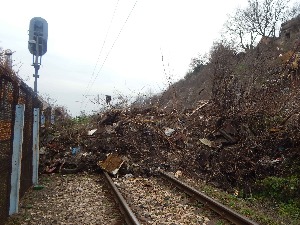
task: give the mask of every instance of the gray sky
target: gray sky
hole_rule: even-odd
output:
[[[34,78],[33,77],[32,57],[27,49],[29,22],[32,17],[42,17],[48,21],[48,52],[42,57],[42,65],[39,71],[38,90],[41,95],[47,94],[60,105],[66,106],[73,116],[78,115],[81,110],[96,110],[100,107],[89,100],[99,95],[102,100],[105,94],[112,95],[113,99],[118,93],[131,96],[150,92],[154,93],[164,90],[170,77],[172,82],[184,77],[189,68],[190,59],[201,53],[208,52],[213,42],[219,38],[222,26],[227,18],[227,14],[231,13],[239,6],[244,6],[248,0],[212,0],[208,1],[192,0],[87,0],[84,1],[72,0],[31,1],[27,0],[10,0],[1,3],[0,24],[0,48],[13,50],[14,68],[30,87],[33,87]],[[132,12],[126,23],[125,22],[133,8]],[[85,99],[82,95],[89,95]]]

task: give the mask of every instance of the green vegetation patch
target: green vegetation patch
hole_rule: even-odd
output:
[[[284,178],[282,177],[268,177],[260,181],[256,182],[256,186],[255,195],[260,198],[265,199],[272,199],[277,206],[281,215],[287,216],[293,219],[300,220],[300,178],[295,176],[294,176]]]
[[[300,205],[300,199],[296,199],[300,197],[300,180],[298,177],[292,176],[287,178],[277,177],[268,177],[256,183],[257,187],[257,194],[261,197],[270,197],[275,200],[281,202],[289,202],[292,200],[297,200],[299,203],[299,207]]]

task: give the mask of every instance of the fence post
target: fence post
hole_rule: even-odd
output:
[[[38,175],[39,157],[39,121],[40,117],[39,116],[39,108],[34,108],[33,117],[34,115],[33,122],[33,157],[32,164],[33,168],[32,181],[33,185],[37,185],[38,183]]]
[[[11,215],[15,213],[18,213],[19,197],[20,184],[21,166],[22,150],[23,136],[24,118],[24,114],[25,106],[23,105],[16,105],[15,118],[13,142],[12,166],[11,179],[10,203],[9,210],[9,215]]]

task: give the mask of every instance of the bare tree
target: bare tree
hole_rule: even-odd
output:
[[[190,67],[190,71],[188,72],[192,73],[196,73],[200,71],[201,71],[208,62],[208,57],[205,53],[204,55],[199,54],[198,57],[196,57],[192,58],[189,66]]]
[[[247,22],[244,17],[245,10],[241,8],[237,9],[234,16],[230,16],[226,23],[225,24],[226,33],[230,36],[230,38],[237,41],[242,49],[246,50],[254,48],[254,44],[257,37],[257,33],[255,33],[247,23]]]
[[[299,8],[296,4],[294,7],[290,7],[289,4],[290,0],[248,0],[248,6],[242,10],[241,8],[237,9],[234,15],[229,17],[228,21],[225,23],[225,27],[226,33],[232,37],[230,38],[238,39],[239,44],[242,49],[248,50],[253,48],[258,38],[263,36],[268,37],[275,37],[279,31],[281,23],[293,17],[299,13]]]
[[[232,80],[232,75],[234,71],[237,64],[237,58],[236,56],[237,52],[233,45],[223,40],[219,42],[215,42],[210,52],[210,65],[212,69],[213,75],[213,81],[212,92],[214,101],[220,108],[224,110],[229,109],[232,105],[234,97],[234,90],[231,86]]]

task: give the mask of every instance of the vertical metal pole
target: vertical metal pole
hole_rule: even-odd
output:
[[[37,64],[38,58],[38,56],[36,56],[35,64],[34,65],[35,70],[34,79],[35,77],[34,84],[34,92],[37,97],[37,78],[40,76],[38,75],[39,65]]]
[[[33,185],[37,185],[38,183],[38,175],[39,157],[39,108],[34,108],[33,133],[33,155],[32,164],[33,168],[32,181]]]
[[[14,131],[13,146],[12,165],[11,182],[10,203],[9,211],[9,215],[11,215],[15,213],[18,213],[19,197],[20,181],[21,170],[22,148],[23,138],[24,118],[24,114],[25,106],[23,105],[16,105],[15,120]]]
[[[36,42],[36,53],[34,65],[35,73],[33,76],[35,78],[34,85],[34,91],[36,97],[37,95],[37,78],[39,78],[38,71],[40,67],[40,66],[38,62],[39,54],[39,35],[37,35]]]
[[[39,156],[39,120],[40,122],[39,113],[39,108],[34,108],[33,117],[34,115],[33,124],[33,149],[32,168],[32,181],[33,185],[37,185],[38,183],[38,176]],[[35,97],[37,97],[37,78],[39,78],[38,71],[40,67],[38,60],[39,56],[39,33],[36,38],[36,51],[35,60],[34,64],[35,74],[33,75],[35,79],[34,84],[34,89]]]

